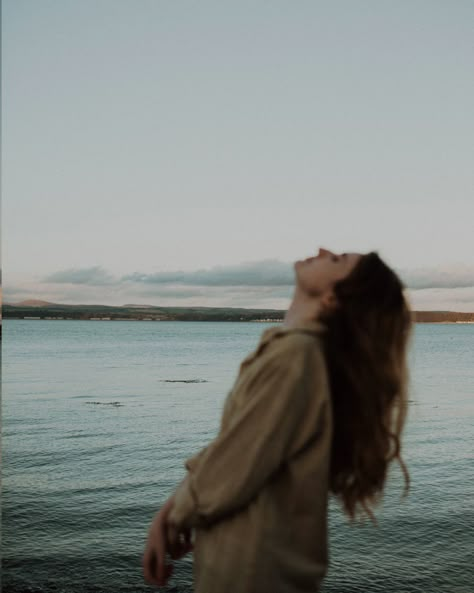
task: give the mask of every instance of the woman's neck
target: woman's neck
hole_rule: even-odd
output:
[[[310,296],[296,288],[292,301],[286,313],[282,324],[284,328],[291,328],[305,322],[317,320],[321,312],[322,306],[318,297]]]

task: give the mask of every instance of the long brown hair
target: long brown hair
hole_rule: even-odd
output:
[[[364,511],[376,522],[371,508],[378,502],[384,486],[390,462],[395,459],[400,463],[405,480],[405,495],[409,486],[409,475],[401,456],[401,436],[407,411],[407,385],[408,377],[406,356],[407,344],[411,326],[411,313],[403,294],[403,285],[399,278],[380,258],[376,252],[363,255],[349,276],[335,285],[334,292],[339,306],[321,317],[327,328],[324,339],[333,405],[333,436],[330,472],[330,490],[342,503],[345,511],[352,520],[360,511]]]

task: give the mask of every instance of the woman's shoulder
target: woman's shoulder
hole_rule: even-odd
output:
[[[241,370],[246,369],[252,362],[252,367],[258,362],[258,366],[269,363],[284,364],[294,360],[296,358],[311,355],[319,358],[323,357],[321,336],[324,330],[323,325],[312,322],[303,326],[294,328],[285,328],[281,326],[276,326],[265,330],[262,334],[256,349],[247,356],[241,363]]]
[[[276,332],[268,343],[269,349],[271,348],[273,351],[292,352],[292,353],[317,351],[321,352],[323,345],[321,332],[312,331],[296,328],[289,330],[285,330],[280,332]]]
[[[292,330],[279,333],[274,335],[272,339],[258,352],[256,357],[259,361],[258,367],[272,365],[275,369],[279,368],[282,372],[286,369],[294,368],[309,369],[324,366],[325,360],[322,341],[320,335],[314,333],[296,330]]]

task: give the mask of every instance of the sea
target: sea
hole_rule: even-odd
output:
[[[272,324],[255,322],[173,322],[66,320],[7,320],[3,324],[2,483],[2,585],[3,593],[138,593],[156,590],[144,583],[141,560],[150,521],[185,474],[184,461],[205,446],[217,433],[223,403],[235,380],[240,360],[254,349],[262,332]],[[350,524],[334,499],[329,508],[330,564],[322,593],[474,593],[474,324],[417,324],[410,345],[410,403],[402,450],[411,478],[409,494],[403,499],[403,474],[395,464],[390,471],[384,498],[377,512],[377,527],[367,520]],[[192,593],[192,554],[174,563],[174,573],[164,591]]]

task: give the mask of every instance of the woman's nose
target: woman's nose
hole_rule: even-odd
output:
[[[318,252],[318,256],[322,256],[326,255],[330,253],[329,251],[323,248],[319,248]]]

